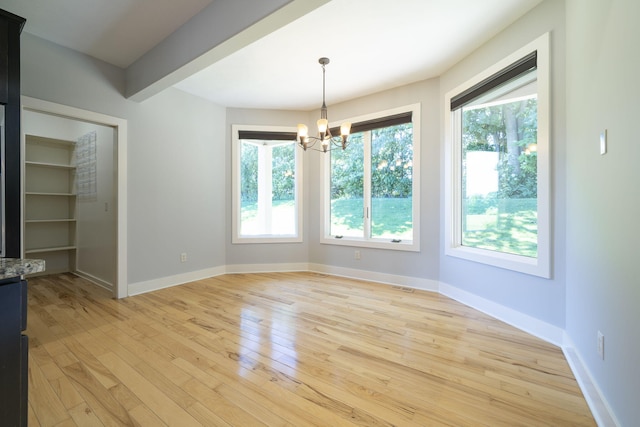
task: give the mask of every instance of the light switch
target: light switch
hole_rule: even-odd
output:
[[[606,129],[601,132],[600,137],[600,154],[602,155],[606,154],[607,150],[607,131]]]

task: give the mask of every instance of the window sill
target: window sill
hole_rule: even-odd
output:
[[[546,257],[538,255],[538,258],[534,258],[499,252],[462,246],[450,247],[446,249],[445,254],[450,256],[480,263],[527,274],[549,279],[551,277],[550,272],[549,263],[544,261]]]
[[[302,237],[280,237],[264,236],[262,237],[257,236],[253,237],[234,237],[232,240],[232,244],[265,244],[288,243],[302,243],[303,241]]]
[[[325,236],[320,239],[320,243],[322,244],[368,248],[404,251],[420,252],[419,243],[410,240],[397,242],[392,242],[386,239],[372,240],[367,240],[350,237],[337,238],[333,236]]]

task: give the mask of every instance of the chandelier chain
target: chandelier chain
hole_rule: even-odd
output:
[[[351,123],[347,122],[343,123],[340,128],[341,135],[334,137],[328,125],[328,116],[326,102],[326,70],[325,66],[330,62],[329,58],[321,57],[318,61],[322,67],[322,95],[321,118],[317,121],[319,137],[308,136],[308,127],[303,124],[298,124],[297,143],[305,151],[309,148],[319,151],[326,152],[334,148],[339,148],[346,149],[351,126]],[[316,143],[320,143],[321,149],[314,148]]]

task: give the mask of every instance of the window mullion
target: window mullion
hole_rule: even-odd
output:
[[[453,153],[452,175],[451,177],[453,185],[452,186],[453,195],[452,202],[453,228],[451,231],[452,240],[451,245],[454,247],[460,247],[462,244],[462,239],[461,232],[463,227],[462,202],[462,148],[461,144],[456,143],[451,146]],[[455,141],[461,141],[462,121],[462,109],[452,110],[452,127],[451,132]]]
[[[262,232],[265,234],[271,234],[272,214],[272,155],[271,147],[266,145],[260,145],[258,152],[258,218],[262,218]]]
[[[366,131],[363,135],[364,158],[363,185],[363,209],[364,225],[363,229],[364,237],[367,240],[371,238],[371,199],[372,191],[371,187],[372,177],[371,155],[372,151],[371,146],[371,131]]]

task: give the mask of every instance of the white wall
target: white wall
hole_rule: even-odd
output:
[[[565,10],[563,1],[552,1],[544,2],[441,76],[439,103],[446,93],[546,32],[551,32],[552,114],[551,136],[552,192],[552,240],[553,250],[552,271],[553,277],[549,280],[443,255],[440,258],[440,282],[509,308],[558,328],[564,328],[565,318],[565,193],[566,179],[564,173],[566,154],[564,124],[565,120],[564,101]],[[439,253],[444,253],[444,232],[439,239],[442,243]],[[444,189],[442,185],[440,202],[443,203]],[[443,217],[440,229],[444,229]],[[438,123],[443,127],[443,118]]]
[[[638,240],[640,236],[640,167],[640,142],[637,121],[640,116],[640,58],[638,54],[640,3],[636,0],[567,0],[567,192],[567,241],[566,260],[567,278],[566,331],[583,361],[617,417],[620,426],[635,426],[640,418],[640,371],[637,367],[640,351],[640,263],[638,259]],[[605,129],[608,133],[608,153],[602,157],[599,150],[599,133]],[[602,361],[597,353],[597,330],[605,334],[605,357]]]
[[[28,96],[126,119],[128,120],[128,281],[130,285],[208,269],[225,264],[224,230],[225,204],[225,188],[219,184],[225,181],[225,158],[220,153],[225,151],[225,109],[177,90],[170,89],[142,103],[127,101],[122,95],[124,87],[124,71],[26,33],[22,34],[22,94]],[[179,254],[187,251],[188,261],[181,264]]]

